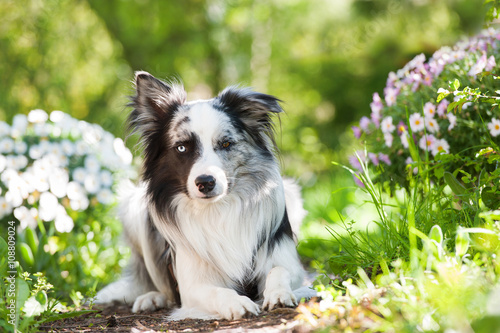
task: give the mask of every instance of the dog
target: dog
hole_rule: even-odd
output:
[[[130,105],[133,109],[128,118],[129,134],[139,133],[143,153],[142,179],[139,185],[126,184],[121,186],[119,212],[123,224],[125,240],[131,245],[131,258],[126,274],[119,280],[107,286],[96,295],[96,303],[103,304],[118,301],[133,304],[132,312],[151,311],[164,307],[174,309],[169,319],[199,318],[204,319],[237,319],[278,307],[293,307],[301,297],[314,296],[312,290],[302,287],[304,272],[296,250],[296,232],[305,215],[298,185],[281,176],[278,151],[274,137],[273,117],[282,112],[279,99],[273,96],[234,86],[226,88],[216,97],[209,100],[187,101],[187,95],[181,84],[161,81],[145,71],[135,72],[135,96],[131,97]]]

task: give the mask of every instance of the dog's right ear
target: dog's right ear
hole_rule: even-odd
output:
[[[169,84],[156,78],[147,72],[141,71],[135,72],[135,81],[136,95],[132,96],[130,106],[134,108],[128,118],[129,132],[134,133],[138,132],[144,138],[159,130],[163,129],[165,124],[178,107],[186,102],[186,93],[181,84]]]

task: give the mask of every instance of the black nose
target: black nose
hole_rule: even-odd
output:
[[[198,176],[195,180],[195,183],[198,188],[199,191],[205,194],[206,194],[211,191],[215,188],[216,181],[214,177],[209,175],[200,175],[202,176]]]

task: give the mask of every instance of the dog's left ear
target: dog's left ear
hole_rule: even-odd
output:
[[[251,89],[247,88],[228,87],[218,95],[217,99],[224,111],[230,114],[236,115],[250,131],[259,131],[263,130],[268,131],[272,131],[273,127],[272,119],[272,115],[284,112],[280,105],[281,100],[273,96],[253,91]]]

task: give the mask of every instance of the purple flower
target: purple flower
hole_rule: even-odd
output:
[[[374,93],[373,96],[373,101],[370,105],[371,109],[373,113],[380,114],[380,113],[383,108],[382,100],[381,99],[378,93]]]
[[[360,176],[356,175],[353,175],[354,182],[357,183],[355,184],[362,188],[365,188],[365,186],[363,182],[358,178]]]
[[[392,164],[390,159],[388,155],[387,154],[379,153],[378,157],[380,161],[384,162],[385,164],[390,165]]]
[[[352,128],[355,138],[358,139],[361,137],[362,131],[359,127],[355,126],[350,127]]]
[[[437,109],[437,114],[441,117],[445,115],[447,111],[447,108],[449,104],[449,101],[445,99],[444,99],[438,104]]]
[[[371,123],[370,119],[368,117],[364,116],[360,119],[359,126],[363,131],[367,131],[370,123]]]
[[[396,99],[399,93],[399,89],[392,88],[388,87],[387,86],[384,90],[386,104],[389,106],[393,106],[396,102]]]
[[[369,152],[371,153],[368,153],[368,156],[372,163],[376,166],[380,165],[379,164],[379,160],[377,154],[373,153]]]
[[[348,160],[351,166],[355,169],[359,171],[362,171],[362,166],[359,160],[357,155],[352,155],[348,157]],[[360,157],[362,156],[361,154]]]

